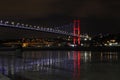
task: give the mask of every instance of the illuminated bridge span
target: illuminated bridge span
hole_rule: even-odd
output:
[[[39,26],[34,26],[26,24],[27,25],[18,23],[6,21],[1,20],[0,22],[0,26],[5,27],[10,27],[24,29],[30,30],[34,30],[44,32],[46,32],[58,34],[66,35],[74,37],[73,42],[75,45],[76,43],[80,44],[80,20],[74,20],[74,25],[72,24],[65,26],[67,25],[62,26],[58,26],[60,27],[56,26],[52,28],[49,28],[52,26],[47,27]]]

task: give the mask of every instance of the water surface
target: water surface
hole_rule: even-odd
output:
[[[12,80],[16,80],[18,78],[21,80],[120,80],[120,75],[119,77],[120,71],[120,53],[118,52],[101,52],[83,51],[26,51],[22,52],[14,51],[13,52],[9,51],[1,51],[0,54],[0,73],[5,75],[11,78]]]

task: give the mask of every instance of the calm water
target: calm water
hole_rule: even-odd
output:
[[[1,51],[0,54],[0,73],[12,78],[12,80],[120,80],[120,52],[104,52],[78,51],[26,51],[22,52],[16,51]],[[3,55],[5,54],[8,54],[8,56]],[[20,55],[15,55],[15,54],[19,54]]]

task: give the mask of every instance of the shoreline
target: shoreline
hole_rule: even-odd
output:
[[[90,47],[50,47],[40,48],[32,47],[24,48],[20,48],[14,47],[16,48],[6,47],[2,47],[1,46],[0,51],[15,51],[19,50],[24,51],[35,51],[33,50],[38,51],[43,51],[48,50],[46,51],[51,50],[60,50],[67,51],[65,50],[72,51],[115,51],[113,52],[118,51],[120,51],[120,46],[112,47],[102,47],[104,46],[100,47],[101,46],[97,47],[92,46]]]
[[[23,51],[30,50],[60,50],[67,51],[65,50],[74,51],[120,51],[120,47],[54,47],[50,48],[23,48]]]

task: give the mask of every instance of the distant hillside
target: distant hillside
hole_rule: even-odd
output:
[[[101,34],[93,37],[92,40],[92,44],[99,44],[104,45],[104,43],[111,42],[109,41],[116,42],[120,43],[120,33],[116,33],[118,34],[111,34],[101,35]]]

